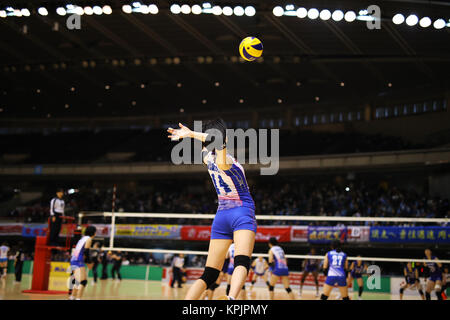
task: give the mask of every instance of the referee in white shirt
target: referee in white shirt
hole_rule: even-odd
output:
[[[184,263],[184,256],[185,255],[182,254],[175,256],[172,262],[172,280],[170,284],[170,285],[173,289],[175,282],[178,282],[178,287],[182,289],[182,275]]]
[[[52,198],[50,205],[50,213],[51,219],[50,224],[50,228],[49,245],[58,246],[59,233],[60,233],[62,221],[61,217],[64,213],[65,204],[62,198],[64,194],[64,190],[62,188],[58,188],[56,192],[56,197]]]

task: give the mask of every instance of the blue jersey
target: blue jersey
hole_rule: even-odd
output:
[[[353,269],[350,271],[354,274],[362,274],[364,270],[365,266],[365,263],[363,262],[361,262],[361,265],[358,265],[358,261],[355,261],[353,265]]]
[[[255,207],[253,199],[249,191],[243,167],[230,155],[227,155],[227,159],[232,165],[231,169],[224,171],[219,169],[216,163],[216,156],[214,152],[209,152],[204,159],[218,196],[218,210],[225,210],[237,207],[248,207],[254,209]]]
[[[71,258],[71,262],[83,262],[84,260],[84,254],[86,241],[91,237],[87,236],[83,236],[78,242],[76,246],[73,250]]]
[[[336,277],[344,277],[346,276],[345,267],[345,262],[347,258],[347,255],[343,252],[337,252],[336,250],[332,250],[327,253],[328,263],[328,272],[327,276]]]
[[[414,283],[417,278],[416,277],[416,272],[417,268],[411,268],[411,270],[409,270],[406,266],[404,269],[406,272],[406,277],[408,278],[408,282],[410,283]]]
[[[441,269],[440,268],[436,262],[427,262],[426,264],[429,269],[430,273],[430,277],[431,276],[441,275],[442,273]],[[436,259],[436,256],[432,256],[430,260],[432,260]],[[427,259],[426,256],[425,259]]]

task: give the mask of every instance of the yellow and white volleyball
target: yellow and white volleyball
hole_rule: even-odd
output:
[[[248,61],[253,61],[261,57],[263,52],[263,47],[262,43],[258,38],[254,37],[246,37],[246,38],[242,40],[239,46],[239,52],[242,58]]]

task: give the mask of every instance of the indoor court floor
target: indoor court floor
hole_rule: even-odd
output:
[[[183,300],[189,284],[185,284],[183,288],[172,288],[166,283],[159,281],[129,280],[115,281],[111,279],[105,280],[99,280],[96,285],[92,285],[92,278],[90,278],[83,297],[84,300]],[[22,293],[22,291],[31,288],[31,281],[32,277],[29,275],[24,275],[21,283],[14,283],[14,275],[8,275],[7,279],[0,284],[0,299],[5,300],[66,300],[68,295],[50,295]],[[269,296],[267,288],[261,283],[260,286],[255,286],[251,293],[247,290],[247,299],[252,300],[268,300]],[[363,293],[363,300],[399,300],[398,295],[393,295],[386,293],[366,293]],[[275,288],[275,300],[285,300],[289,297],[281,285]],[[308,290],[304,289],[301,300],[317,300],[314,290]],[[215,292],[215,298],[225,294],[225,283],[223,283]],[[419,295],[405,296],[404,300],[420,300]],[[338,291],[336,288],[332,293],[330,300],[335,300]],[[292,287],[297,299],[299,299],[298,288]],[[357,299],[357,293],[355,292],[350,295],[352,299]]]

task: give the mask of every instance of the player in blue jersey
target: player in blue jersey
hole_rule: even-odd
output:
[[[325,256],[323,267],[325,275],[327,276],[326,279],[321,297],[322,300],[327,300],[334,286],[338,286],[341,296],[343,300],[349,300],[348,293],[347,283],[346,279],[346,275],[348,268],[348,264],[347,255],[342,251],[341,246],[339,241],[337,241],[332,243],[332,250],[328,252]]]
[[[86,264],[91,264],[90,249],[92,245],[92,240],[95,236],[96,232],[96,227],[92,226],[88,226],[85,230],[84,235],[78,242],[73,250],[70,262],[70,267],[74,274],[75,280],[74,292],[72,293],[76,300],[80,300],[83,294],[85,288],[87,284],[87,273]]]
[[[362,295],[364,287],[364,282],[362,277],[363,273],[365,273],[367,269],[367,267],[365,263],[360,259],[357,260],[352,262],[350,266],[350,273],[349,273],[347,281],[348,287],[350,287],[353,281],[353,279],[357,279],[358,289],[358,299],[362,301]],[[357,257],[361,257],[359,254]]]
[[[435,290],[436,295],[438,300],[443,300],[441,292],[442,286],[442,273],[441,269],[443,264],[436,262],[427,262],[424,264],[428,267],[430,274],[426,286],[426,291],[425,295],[427,300],[431,300],[431,291]],[[429,249],[425,249],[425,255],[427,260],[438,260],[437,256],[432,255],[432,251]]]
[[[290,287],[289,278],[289,270],[287,264],[287,259],[285,258],[285,254],[282,248],[278,245],[278,241],[274,236],[269,239],[269,251],[268,264],[272,267],[272,271],[269,282],[269,296],[272,301],[274,297],[274,287],[280,277],[286,291],[291,299],[294,300],[295,296]]]
[[[305,259],[303,262],[303,271],[300,284],[300,296],[302,295],[302,291],[304,283],[307,277],[310,273],[313,275],[315,283],[316,289],[316,297],[319,297],[319,290],[318,273],[320,264],[320,260],[316,259]],[[311,250],[309,254],[313,256],[316,255],[316,250],[312,247]]]
[[[234,241],[235,246],[234,269],[232,276],[229,295],[218,299],[236,299],[245,283],[250,266],[250,261],[254,246],[257,225],[255,215],[255,205],[249,190],[243,168],[231,155],[227,154],[226,141],[226,124],[221,118],[203,123],[202,132],[195,132],[180,123],[178,129],[168,128],[169,138],[173,139],[194,138],[204,143],[202,154],[203,163],[207,165],[207,168],[218,196],[218,208],[212,225],[208,256],[204,273],[190,288],[185,298],[186,300],[199,299],[206,288],[216,282],[225,259],[230,244]]]
[[[400,300],[404,299],[403,298],[403,294],[406,289],[417,289],[423,301],[425,299],[421,284],[420,283],[419,273],[417,268],[413,267],[411,262],[408,262],[403,271],[405,279],[405,283],[400,286]]]

